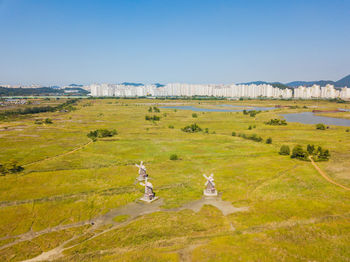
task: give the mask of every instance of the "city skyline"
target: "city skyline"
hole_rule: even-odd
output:
[[[0,42],[0,83],[13,84],[67,85],[73,83],[84,84],[99,83],[139,82],[148,84],[157,82],[164,83],[182,82],[187,83],[235,83],[255,81],[279,82],[325,80],[337,80],[349,74],[350,68],[349,37],[350,25],[350,3],[345,1],[294,1],[288,3],[284,1],[134,1],[45,1],[1,0],[0,5],[0,34],[5,41]]]

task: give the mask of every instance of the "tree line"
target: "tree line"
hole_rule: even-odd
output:
[[[311,156],[312,157],[314,161],[328,161],[331,155],[328,149],[324,149],[320,146],[319,145],[316,149],[316,146],[312,144],[308,144],[305,150],[301,145],[295,145],[293,148],[292,153],[288,145],[282,145],[279,152],[280,155],[290,155],[291,158],[299,159],[300,160],[309,161],[309,157]]]
[[[24,109],[9,110],[3,111],[5,112],[0,113],[0,119],[4,119],[8,117],[11,117],[19,115],[35,114],[39,113],[48,112],[52,112],[64,110],[69,111],[75,110],[76,108],[72,106],[80,99],[71,99],[59,105],[54,107],[50,106],[24,108]]]

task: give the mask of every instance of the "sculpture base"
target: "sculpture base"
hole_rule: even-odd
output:
[[[203,194],[206,196],[217,196],[218,194],[217,190],[214,191],[216,192],[209,192],[205,190],[204,189]]]
[[[136,179],[139,181],[145,181],[145,177],[141,176],[140,176]],[[148,177],[147,176],[147,178],[148,178]]]
[[[138,200],[140,200],[145,202],[150,203],[158,199],[158,197],[153,197],[155,198],[150,199],[147,197],[143,197]]]

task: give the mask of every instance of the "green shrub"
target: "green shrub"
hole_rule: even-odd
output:
[[[18,165],[16,161],[10,161],[3,164],[0,164],[0,174],[4,175],[9,174],[17,173],[23,171],[24,169],[23,167]]]
[[[231,136],[232,134],[232,136],[236,136],[236,132],[232,132]]]
[[[265,124],[270,125],[287,125],[287,124],[286,120],[276,119],[271,119],[267,122],[265,122]]]
[[[180,130],[184,131],[183,132],[193,133],[202,131],[202,127],[201,129],[195,122],[194,124],[187,126],[186,126]]]
[[[294,158],[302,160],[308,160],[308,155],[307,151],[304,151],[301,145],[297,145],[293,148],[291,158]]]
[[[313,154],[315,150],[315,146],[313,145],[308,144],[307,146],[307,150],[308,154],[312,155]]]
[[[266,138],[266,144],[272,144],[272,138],[270,136],[267,140]]]
[[[290,149],[288,145],[282,145],[279,152],[280,155],[290,155]]]
[[[169,125],[168,128],[173,129],[174,129],[174,126],[173,125]]]
[[[197,118],[199,116],[195,113],[193,113],[192,116],[193,118]]]
[[[152,121],[160,121],[160,117],[155,115],[151,116],[146,115],[145,118],[145,120]]]
[[[320,147],[319,145],[316,151],[314,145],[307,145],[313,148],[312,155],[313,159],[316,161],[328,161],[330,157],[330,154],[328,149],[322,149],[321,145]]]
[[[53,122],[50,118],[46,118],[44,121],[45,124],[52,124]]]
[[[259,113],[261,113],[261,111],[252,110],[248,111],[244,109],[243,112],[244,115],[250,115],[250,117],[254,117]]]
[[[90,131],[87,135],[88,137],[94,141],[98,140],[96,139],[98,138],[111,137],[118,134],[116,130],[114,129],[110,130],[106,129],[96,129],[98,130]]]
[[[325,130],[326,128],[326,127],[323,123],[320,123],[316,124],[316,129],[321,130]]]
[[[170,156],[170,160],[178,160],[179,159],[177,155],[178,154],[173,154],[171,155]]]
[[[238,136],[243,138],[245,139],[252,140],[258,142],[259,142],[263,141],[262,137],[258,136],[255,134],[250,135],[242,134],[238,134]]]

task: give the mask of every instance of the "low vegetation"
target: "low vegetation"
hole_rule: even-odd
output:
[[[160,121],[161,118],[158,116],[154,115],[152,116],[146,115],[145,118],[145,120],[150,121]]]
[[[238,136],[244,138],[244,139],[248,139],[256,142],[262,142],[263,140],[264,139],[256,134],[248,135],[247,135],[243,133],[242,134],[238,134]]]
[[[53,123],[52,119],[48,118],[44,119],[45,120],[41,119],[36,119],[34,123],[36,124],[40,124],[38,125],[43,124],[53,124]]]
[[[98,130],[90,131],[87,135],[88,137],[94,141],[98,140],[96,139],[98,138],[113,137],[113,136],[118,134],[118,132],[114,129],[110,130],[106,129],[96,129]]]
[[[271,119],[268,121],[264,123],[267,125],[272,125],[279,126],[283,126],[287,125],[287,124],[286,120],[280,119]]]
[[[80,99],[71,99],[57,106],[52,106],[32,107],[27,107],[23,109],[19,108],[20,109],[11,110],[7,110],[5,111],[0,113],[0,120],[5,119],[9,117],[14,117],[20,115],[25,115],[41,113],[48,112],[62,111],[67,112],[71,111],[76,110],[76,108],[72,106]]]
[[[280,155],[290,155],[290,147],[287,145],[282,145],[279,152]]]
[[[320,146],[316,147],[318,148],[316,149],[315,145],[308,144],[307,147],[307,151],[310,156],[316,161],[328,161],[330,157],[330,153],[328,149],[324,149]]]
[[[22,166],[18,165],[16,161],[11,161],[1,164],[0,162],[0,173],[1,175],[12,174],[20,172],[24,170],[24,168]]]
[[[294,147],[292,151],[291,158],[295,158],[301,160],[308,161],[308,152],[303,149],[301,145],[298,145],[294,146]]]
[[[154,106],[155,107],[149,107],[148,112],[160,113],[160,109],[158,107]]]
[[[326,130],[326,126],[322,123],[318,123],[317,125],[316,123],[316,129],[319,130]]]
[[[314,161],[328,161],[330,157],[330,154],[328,149],[322,149],[321,145],[317,147],[317,148],[313,145],[308,144],[306,149],[305,151],[301,145],[297,145],[293,148],[291,156],[291,158],[295,158],[300,160],[309,161],[309,157],[311,156],[312,157]]]
[[[245,115],[249,115],[250,117],[254,117],[258,114],[262,112],[259,110],[260,111],[255,110],[251,110],[247,111],[248,110],[243,110],[243,114]]]
[[[184,128],[181,129],[183,132],[194,133],[203,131],[202,130],[202,128],[195,123],[190,125],[184,127]]]
[[[0,162],[8,171],[0,177],[0,247],[1,261],[22,261],[33,258],[62,244],[68,248],[59,256],[53,253],[51,259],[55,261],[230,261],[234,260],[251,261],[343,261],[350,257],[349,240],[349,224],[350,196],[346,190],[329,182],[321,176],[310,162],[289,157],[296,143],[301,145],[302,154],[296,150],[295,157],[313,157],[319,168],[335,182],[350,187],[348,160],[350,156],[349,127],[334,126],[328,131],[317,131],[314,126],[289,122],[287,126],[264,125],[265,121],[277,118],[279,113],[292,113],[296,110],[285,107],[275,110],[261,112],[255,119],[237,112],[214,112],[198,113],[198,121],[187,110],[161,109],[161,113],[148,113],[150,99],[98,99],[90,98],[77,103],[78,110],[63,115],[58,111],[0,121]],[[205,180],[202,175],[214,173],[216,187],[222,199],[237,208],[235,213],[226,215],[218,208],[210,204],[197,208],[202,198]],[[271,106],[277,102],[285,106],[298,106],[298,112],[305,106],[311,107],[316,101],[250,100],[241,101],[200,101],[202,106],[225,104],[248,106]],[[149,205],[134,204],[143,196],[144,188],[136,182],[139,162],[143,160],[158,200]],[[99,138],[97,143],[89,143],[87,132],[101,129],[118,130],[118,138]],[[161,121],[155,124],[143,120],[146,114],[161,116]],[[45,126],[34,124],[35,119],[53,119],[54,124]],[[317,101],[319,106],[327,109],[336,106],[335,102]],[[151,207],[146,211],[157,210],[161,211],[147,214],[134,211],[141,206]],[[202,130],[194,134],[183,133],[180,127],[189,127],[190,132]],[[41,101],[41,106],[62,102],[52,100]],[[169,99],[155,100],[151,103],[172,103]],[[199,103],[189,99],[180,103],[192,105]],[[6,165],[12,160],[18,161],[16,166]],[[266,144],[267,139],[272,137],[272,145]],[[236,136],[245,132],[245,139]],[[91,106],[82,107],[86,102],[91,102]],[[77,223],[89,225],[77,228]],[[195,121],[200,127],[191,128]],[[254,140],[246,138],[255,133]],[[18,165],[26,168],[19,172]],[[329,162],[320,159],[329,157]]]
[[[178,160],[179,159],[177,154],[171,154],[170,156],[170,160]]]

